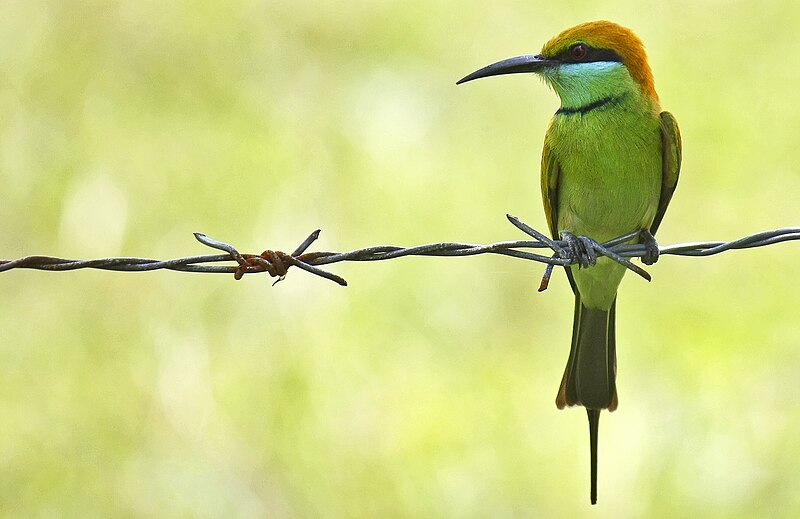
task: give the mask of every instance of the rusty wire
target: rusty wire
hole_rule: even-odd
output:
[[[235,279],[239,279],[245,274],[266,273],[280,281],[285,277],[289,267],[294,266],[344,286],[348,283],[339,276],[318,267],[345,261],[377,261],[409,256],[469,256],[483,254],[497,254],[548,264],[539,290],[545,289],[554,266],[580,265],[585,268],[594,263],[594,256],[604,256],[621,264],[647,280],[651,277],[645,270],[631,262],[628,258],[641,257],[646,253],[645,245],[635,243],[626,243],[638,237],[638,230],[601,244],[590,240],[583,240],[590,250],[591,261],[585,262],[567,240],[553,240],[530,227],[512,215],[506,215],[510,222],[534,239],[528,240],[504,241],[485,245],[450,242],[435,243],[410,247],[386,245],[368,247],[347,252],[305,252],[319,236],[320,230],[313,231],[291,254],[279,251],[267,250],[260,254],[241,254],[232,246],[199,233],[194,234],[195,238],[205,245],[225,252],[225,254],[193,256],[169,260],[128,257],[119,257],[85,260],[68,259],[48,256],[28,256],[13,260],[0,260],[0,272],[21,268],[54,271],[62,271],[88,268],[114,271],[137,272],[163,269],[186,272],[221,273],[234,274]],[[800,227],[790,227],[756,233],[730,242],[692,242],[659,247],[659,255],[708,256],[730,250],[765,246],[785,241],[800,240]],[[549,249],[550,255],[537,254],[523,249]],[[219,265],[215,264],[231,261],[237,265]]]

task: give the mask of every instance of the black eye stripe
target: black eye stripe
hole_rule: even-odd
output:
[[[585,44],[583,44],[586,49],[586,54],[580,59],[575,59],[572,54],[572,50],[574,45],[569,47],[555,56],[553,58],[564,63],[582,63],[606,61],[617,62],[623,63],[622,57],[615,51],[610,49],[598,49]]]

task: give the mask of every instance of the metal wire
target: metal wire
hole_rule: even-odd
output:
[[[646,246],[630,241],[638,239],[640,233],[635,231],[601,244],[585,237],[575,240],[553,240],[533,229],[512,215],[506,215],[510,222],[534,239],[528,240],[504,241],[485,245],[465,243],[447,242],[405,247],[386,245],[368,247],[347,252],[305,252],[319,236],[320,230],[313,231],[291,254],[268,250],[259,255],[241,254],[232,246],[199,233],[194,234],[196,239],[205,245],[225,252],[225,254],[193,256],[169,260],[127,257],[119,257],[85,260],[68,259],[48,256],[28,256],[13,260],[0,260],[0,272],[21,268],[54,271],[62,271],[88,268],[128,272],[139,272],[163,269],[186,272],[228,273],[239,279],[245,274],[266,273],[280,281],[285,277],[289,267],[294,266],[344,286],[348,283],[340,276],[321,269],[317,266],[347,261],[379,261],[408,256],[470,256],[482,254],[497,254],[548,264],[539,290],[546,288],[553,266],[578,265],[589,268],[598,256],[605,256],[650,281],[650,274],[627,259],[647,255]],[[759,247],[792,240],[800,240],[800,227],[788,227],[754,234],[729,242],[692,242],[659,247],[659,255],[708,256],[729,250]],[[523,249],[549,249],[550,255],[537,254]],[[219,265],[215,264],[231,261],[236,265]]]

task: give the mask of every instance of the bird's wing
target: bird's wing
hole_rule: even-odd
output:
[[[558,195],[560,168],[559,164],[554,156],[546,138],[545,139],[542,156],[541,173],[541,185],[544,209],[549,229],[554,240],[561,239],[557,228],[558,222]],[[569,268],[565,268],[566,273],[571,287],[576,296],[579,294],[572,274]],[[578,311],[580,299],[576,299],[576,316]]]
[[[660,114],[661,122],[662,152],[662,184],[659,202],[656,214],[650,229],[651,234],[655,234],[662,220],[676,187],[679,176],[682,154],[682,148],[680,134],[676,119],[669,112],[665,111]]]
[[[545,140],[542,156],[541,171],[541,185],[545,215],[552,236],[555,240],[559,238],[557,227],[558,218],[557,214],[558,194],[558,188],[560,168],[555,158],[552,153],[547,141]]]

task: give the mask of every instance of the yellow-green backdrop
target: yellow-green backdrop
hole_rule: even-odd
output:
[[[417,258],[329,267],[349,280],[347,289],[296,270],[274,288],[268,278],[200,274],[14,271],[0,274],[0,517],[536,518],[541,517],[797,517],[800,512],[800,244],[785,244],[702,259],[667,257],[652,268],[653,283],[627,276],[618,304],[619,410],[601,421],[599,505],[589,510],[587,424],[583,410],[556,411],[553,401],[568,351],[573,301],[560,271],[545,294],[536,293],[541,266],[503,257]],[[374,1],[84,2],[9,0],[0,14],[0,258],[45,254],[84,258],[119,255],[164,258],[207,253],[190,235],[198,230],[254,253],[267,248],[291,250],[314,228],[324,229],[315,250],[344,250],[385,243],[408,245],[439,241],[489,242],[522,237],[503,218],[508,211],[545,230],[538,189],[538,165],[545,125],[559,101],[538,79],[516,76],[455,87],[456,78],[497,59],[537,51],[550,36],[575,23],[605,17],[633,28],[646,42],[663,106],[678,117],[685,144],[681,183],[659,234],[661,243],[734,238],[760,230],[800,223],[800,9],[796,2],[693,2]]]

